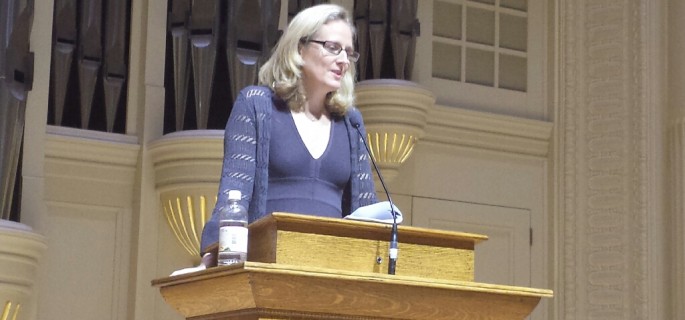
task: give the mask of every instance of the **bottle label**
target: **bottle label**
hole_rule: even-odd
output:
[[[247,252],[248,232],[248,228],[241,226],[222,226],[219,231],[219,252]]]

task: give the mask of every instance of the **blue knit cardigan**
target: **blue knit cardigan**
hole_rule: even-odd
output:
[[[211,218],[204,226],[201,243],[201,252],[206,252],[207,247],[218,241],[218,220],[217,209],[227,202],[227,190],[241,190],[242,194],[241,204],[248,208],[249,221],[250,223],[266,215],[266,199],[268,184],[268,176],[271,114],[274,108],[274,103],[285,103],[268,88],[260,86],[251,86],[242,90],[235,102],[225,129],[224,140],[224,157],[217,202]],[[358,124],[363,137],[367,137],[361,114],[357,108],[350,108],[343,118],[346,126],[350,144],[351,177],[347,187],[343,194],[342,212],[344,217],[363,205],[369,205],[377,202],[374,184],[368,154],[360,136],[352,124]]]

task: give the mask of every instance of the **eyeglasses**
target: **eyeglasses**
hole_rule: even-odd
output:
[[[337,42],[331,41],[307,40],[302,40],[306,42],[311,42],[321,44],[324,49],[330,53],[334,55],[338,55],[344,50],[341,44]],[[352,50],[353,49],[344,49],[345,52],[349,61],[353,62],[357,62],[360,57],[360,53]]]

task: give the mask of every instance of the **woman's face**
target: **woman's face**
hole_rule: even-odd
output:
[[[339,20],[335,20],[329,22],[321,27],[315,35],[311,37],[312,41],[305,43],[300,52],[304,62],[304,66],[302,67],[304,88],[308,93],[312,93],[312,90],[324,90],[326,93],[337,90],[341,85],[341,80],[349,68],[350,63],[345,50],[349,51],[353,50],[353,37],[352,32],[349,26],[345,21]],[[343,49],[338,55],[330,52],[324,48],[324,44],[318,42],[333,42],[339,44]]]

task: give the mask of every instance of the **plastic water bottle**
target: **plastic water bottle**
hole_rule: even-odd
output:
[[[242,195],[240,190],[230,190],[228,193],[228,202],[218,210],[219,218],[219,240],[218,265],[229,265],[244,262],[247,254],[248,232],[247,226],[248,216],[246,208],[239,203]]]

